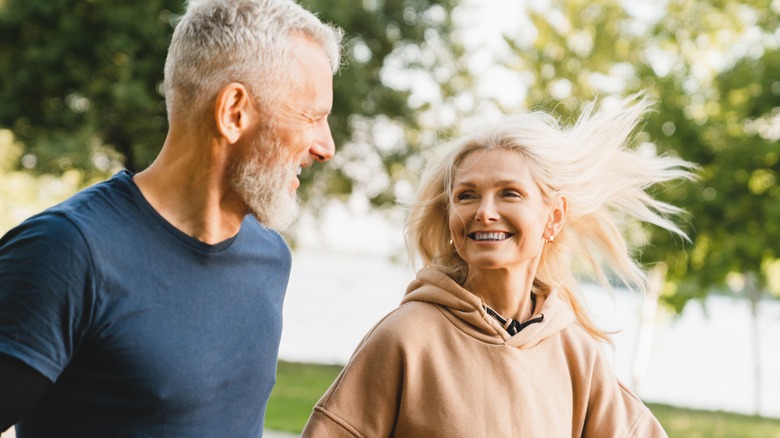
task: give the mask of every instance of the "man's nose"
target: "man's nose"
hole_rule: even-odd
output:
[[[335,145],[328,122],[324,121],[313,144],[310,148],[309,152],[316,161],[323,162],[330,160],[335,154]]]

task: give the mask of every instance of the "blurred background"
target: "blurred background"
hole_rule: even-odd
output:
[[[641,248],[639,255],[655,282],[647,297],[618,289],[611,293],[586,286],[584,299],[603,328],[617,331],[614,348],[607,348],[620,377],[645,400],[698,408],[780,417],[780,70],[780,0],[623,0],[304,0],[303,5],[346,30],[344,66],[334,79],[334,107],[330,121],[338,151],[333,161],[306,170],[300,192],[305,208],[301,218],[285,236],[295,252],[280,358],[292,361],[344,364],[364,333],[400,300],[413,273],[402,246],[403,202],[412,195],[427,149],[507,113],[539,108],[551,109],[570,122],[589,100],[644,91],[658,103],[637,137],[637,146],[679,156],[702,166],[699,181],[660,187],[654,194],[689,211],[682,228],[692,237],[690,244],[648,227],[627,223],[630,239]],[[0,0],[0,234],[43,209],[122,168],[139,171],[153,160],[166,134],[165,109],[161,94],[165,52],[178,15],[183,11],[183,0]]]

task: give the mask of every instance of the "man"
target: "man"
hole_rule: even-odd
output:
[[[274,382],[281,327],[282,302],[290,271],[290,250],[276,230],[284,229],[296,215],[297,174],[314,161],[328,161],[335,151],[327,119],[332,103],[332,78],[339,64],[341,34],[290,0],[193,0],[174,31],[165,66],[165,92],[170,128],[161,152],[149,168],[135,175],[125,171],[24,222],[0,239],[0,432],[16,423],[19,438],[43,436],[114,437],[120,436],[255,437],[262,435],[265,407]]]

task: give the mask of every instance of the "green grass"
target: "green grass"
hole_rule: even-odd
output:
[[[780,419],[768,418],[717,411],[710,411],[690,409],[660,404],[654,404],[648,403],[648,406],[664,427],[670,438],[780,438]]]
[[[302,431],[314,405],[335,379],[341,370],[341,366],[292,363],[279,361],[277,384],[271,395],[266,416],[266,428],[297,433]],[[723,412],[696,410],[660,404],[647,404],[664,427],[670,438],[780,438],[780,419],[773,419]]]
[[[343,367],[336,365],[321,365],[294,363],[278,361],[277,381],[269,401],[266,414],[265,427],[269,429],[289,432],[300,433],[309,417],[313,407],[337,376]]]

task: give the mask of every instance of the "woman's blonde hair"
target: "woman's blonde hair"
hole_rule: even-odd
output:
[[[580,263],[598,283],[609,288],[609,275],[613,274],[630,289],[646,292],[647,276],[632,255],[620,226],[628,217],[653,224],[687,239],[687,235],[669,218],[682,212],[679,208],[653,198],[646,190],[656,184],[680,178],[692,179],[693,164],[671,156],[657,156],[655,152],[629,148],[634,130],[652,105],[643,95],[633,95],[608,105],[604,102],[597,108],[595,100],[586,106],[576,123],[564,127],[553,114],[540,111],[507,117],[474,134],[466,135],[445,145],[438,156],[429,161],[422,176],[417,196],[411,206],[405,229],[407,246],[413,262],[420,260],[424,266],[443,271],[461,284],[465,282],[469,267],[451,245],[448,216],[452,200],[452,181],[459,164],[472,152],[500,149],[517,152],[525,158],[547,202],[551,202],[556,196],[565,196],[568,203],[566,222],[552,244],[545,245],[534,281],[534,293],[547,293],[554,287],[573,310],[580,325],[596,339],[608,340],[607,335],[593,324],[579,300],[573,266]]]

